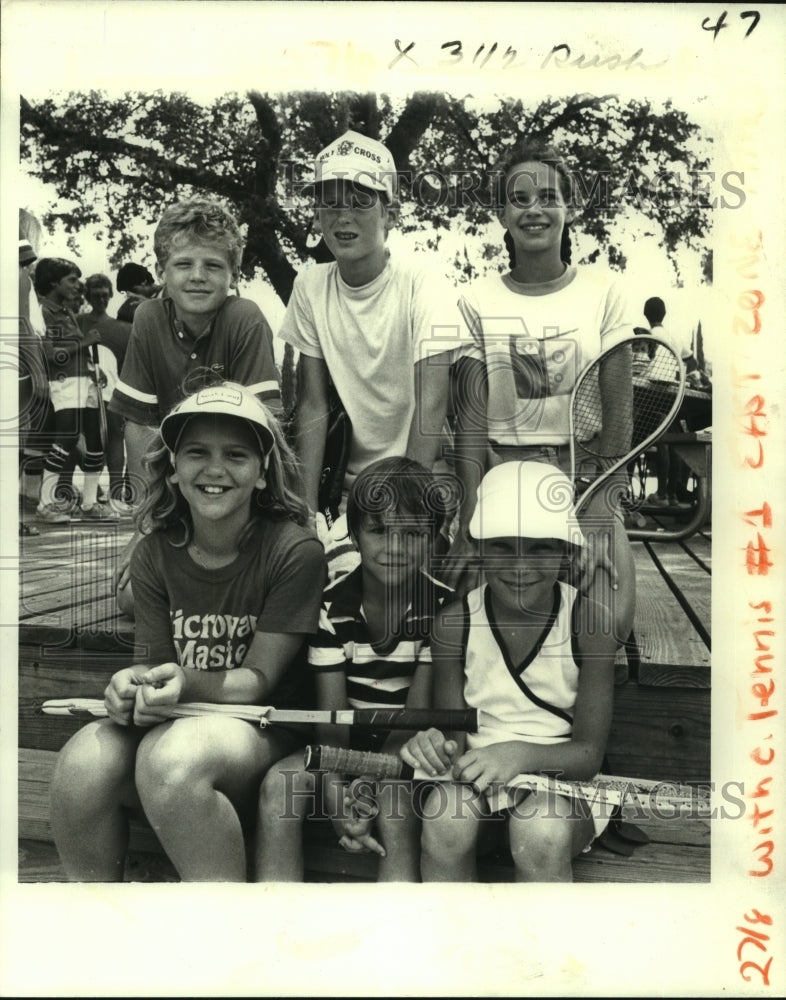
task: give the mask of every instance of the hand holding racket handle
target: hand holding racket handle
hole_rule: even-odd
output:
[[[674,810],[688,806],[699,817],[709,816],[711,803],[708,793],[704,790],[673,782],[605,775],[600,775],[590,781],[566,781],[533,774],[521,774],[505,784],[507,789],[536,789],[549,790],[569,797],[586,799],[590,801],[600,798],[613,805],[635,804],[639,810],[649,810],[657,816],[657,810]],[[435,777],[419,769],[413,769],[394,755],[352,750],[321,745],[305,747],[304,764],[306,771],[333,771],[350,775],[359,775],[378,780],[389,779],[443,781],[453,780],[450,771]],[[661,813],[657,818],[670,818],[668,813]]]
[[[448,730],[474,732],[478,729],[478,710],[382,709],[366,709],[335,711],[326,711],[302,709],[278,709],[266,706],[190,702],[172,705],[171,716],[177,718],[219,714],[258,723],[261,727],[278,723],[335,724],[380,729],[417,730],[433,727]],[[104,702],[98,699],[68,698],[43,702],[42,711],[47,714],[87,718],[102,718],[108,715]]]

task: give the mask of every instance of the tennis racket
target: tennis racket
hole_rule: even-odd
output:
[[[706,790],[672,782],[614,776],[601,775],[588,782],[565,781],[540,775],[521,774],[505,784],[507,791],[534,789],[549,790],[570,797],[583,798],[591,802],[600,798],[612,805],[635,805],[642,811],[663,817],[663,811],[689,808],[695,811],[696,817],[706,818],[710,813],[710,796]],[[317,745],[305,747],[304,766],[307,771],[330,771],[377,780],[390,779],[436,781],[453,781],[449,773],[435,777],[419,769],[412,768],[395,755]]]
[[[626,339],[605,351],[584,369],[572,390],[570,408],[570,446],[571,472],[577,495],[575,508],[577,513],[611,476],[647,449],[668,429],[678,412],[684,396],[686,375],[681,359],[666,341],[653,335],[638,335]],[[632,367],[633,350],[645,347],[649,356],[648,364],[637,367],[635,376]]]
[[[105,456],[108,448],[108,427],[106,411],[106,405],[103,396],[101,383],[103,378],[102,371],[99,361],[98,344],[91,345],[91,357],[93,365],[93,376],[97,393],[97,402],[102,450]]]
[[[263,728],[270,724],[291,723],[347,725],[375,729],[419,730],[431,727],[447,730],[476,732],[478,727],[478,711],[474,709],[459,710],[403,709],[362,709],[331,711],[296,709],[277,709],[273,707],[191,702],[171,706],[171,717],[178,718],[222,715],[256,723]],[[106,718],[108,714],[103,700],[83,698],[68,698],[45,701],[42,706],[43,713],[81,718]]]

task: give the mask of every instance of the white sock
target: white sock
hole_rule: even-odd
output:
[[[40,499],[41,485],[41,478],[40,474],[32,474],[25,471],[22,475],[22,491],[25,498],[36,502]]]
[[[82,508],[86,510],[94,506],[97,501],[97,490],[99,482],[100,473],[85,473],[83,488]]]
[[[55,492],[58,481],[59,473],[44,469],[42,477],[41,494],[40,501],[42,505],[52,505],[56,503],[55,498]]]

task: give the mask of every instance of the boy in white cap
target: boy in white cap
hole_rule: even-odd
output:
[[[452,770],[452,782],[437,784],[424,805],[421,871],[424,881],[473,881],[476,877],[476,848],[482,820],[497,815],[509,817],[508,829],[516,881],[571,881],[571,860],[605,829],[609,816],[602,803],[578,803],[552,793],[533,791],[513,800],[503,786],[520,773],[544,773],[570,780],[591,779],[601,767],[612,716],[615,642],[607,611],[559,579],[563,564],[584,542],[572,505],[572,485],[557,467],[537,462],[509,462],[491,469],[481,482],[469,531],[476,544],[486,583],[436,615],[432,637],[435,708],[477,708],[483,713],[477,734],[444,734],[433,728],[413,736],[401,750],[402,760],[435,776]]]
[[[449,281],[415,257],[392,259],[385,242],[398,214],[396,165],[389,150],[382,143],[350,130],[325,148],[316,158],[314,178],[304,189],[313,191],[318,226],[335,261],[308,267],[297,276],[279,336],[300,351],[300,394],[296,417],[297,450],[303,466],[305,498],[312,511],[317,512],[329,410],[329,390],[332,383],[352,423],[352,436],[343,488],[344,499],[355,477],[374,460],[403,454],[431,469],[437,457],[447,407],[450,364],[457,348],[462,322]]]

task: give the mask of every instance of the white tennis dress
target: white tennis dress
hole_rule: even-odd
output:
[[[556,744],[570,740],[580,671],[580,657],[577,648],[572,620],[577,591],[567,583],[559,582],[554,587],[554,602],[533,649],[521,663],[513,663],[501,638],[500,625],[494,618],[487,583],[469,593],[464,599],[464,694],[467,705],[482,712],[482,723],[478,732],[467,736],[468,749],[483,748],[497,743],[518,740],[541,744]],[[606,827],[610,807],[599,801],[591,804],[596,836]],[[502,809],[514,802],[497,801],[500,796],[490,796],[491,809]]]

